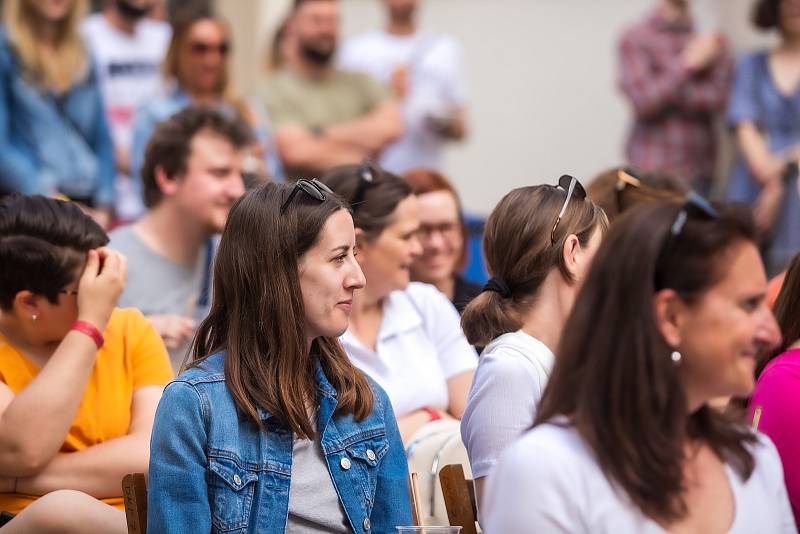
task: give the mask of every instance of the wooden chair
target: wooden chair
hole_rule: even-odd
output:
[[[473,481],[465,478],[464,470],[461,464],[450,464],[445,466],[440,470],[439,475],[449,522],[451,526],[462,526],[462,534],[477,534],[476,524],[478,520],[476,499]]]
[[[126,517],[127,521],[128,534],[146,534],[147,530],[147,492],[146,479],[144,473],[133,473],[125,475],[122,481],[122,486]]]

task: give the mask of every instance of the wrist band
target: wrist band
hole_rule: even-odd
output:
[[[82,333],[88,336],[93,340],[99,350],[104,345],[104,338],[101,332],[95,326],[88,322],[80,320],[76,320],[72,325],[70,330],[74,330]]]
[[[429,415],[429,422],[430,422],[442,419],[442,417],[440,413],[436,410],[428,406],[420,408],[424,411]]]

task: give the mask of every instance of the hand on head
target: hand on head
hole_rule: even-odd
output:
[[[105,247],[88,251],[86,265],[78,286],[78,318],[90,323],[103,332],[113,309],[124,288],[127,274],[127,261],[121,254]]]

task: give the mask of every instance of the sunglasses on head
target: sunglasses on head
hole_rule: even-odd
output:
[[[212,52],[214,52],[224,57],[228,54],[230,47],[226,41],[219,44],[214,44],[197,41],[190,44],[190,50],[192,54],[199,55],[206,55]]]
[[[556,240],[556,231],[561,220],[565,213],[570,201],[573,196],[579,200],[584,200],[586,197],[586,192],[584,188],[576,178],[570,175],[565,174],[559,178],[557,186],[565,190],[567,194],[564,202],[553,226],[551,233],[551,244],[555,244]]]
[[[357,171],[357,174],[359,181],[352,198],[351,205],[351,209],[355,212],[363,201],[367,190],[371,186],[375,184],[376,174],[373,166],[369,160],[363,160]]]
[[[301,190],[313,199],[319,202],[324,202],[329,196],[335,194],[328,186],[316,179],[306,180],[308,179],[300,179],[295,184],[291,192],[287,198],[282,204],[280,208],[280,213],[283,214],[288,206]]]
[[[703,220],[709,220],[718,219],[720,215],[717,209],[707,200],[696,192],[690,190],[686,196],[684,202],[673,220],[661,246],[656,260],[655,269],[655,287],[658,290],[663,288],[663,277],[662,266],[671,253],[675,246],[676,241],[680,237],[687,222],[691,218]]]

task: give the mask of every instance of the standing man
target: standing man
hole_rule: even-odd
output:
[[[466,135],[466,85],[463,72],[461,48],[455,40],[449,37],[420,31],[417,22],[418,0],[383,0],[389,18],[384,29],[376,29],[355,37],[344,44],[340,59],[341,68],[367,73],[392,86],[396,96],[402,102],[406,133],[383,153],[380,164],[388,170],[400,174],[412,169],[425,168],[441,170],[441,151],[444,144],[451,140],[460,140]]]
[[[286,44],[294,50],[287,50],[284,65],[272,74],[265,87],[265,99],[269,114],[275,125],[275,133],[280,155],[291,178],[316,175],[336,165],[360,162],[364,158],[376,159],[387,145],[402,133],[402,122],[400,112],[389,90],[366,74],[343,71],[335,67],[333,59],[337,46],[339,30],[339,0],[296,0],[286,30]]]
[[[190,106],[157,125],[148,143],[141,172],[147,213],[134,224],[120,228],[110,234],[110,246],[128,257],[128,278],[125,289],[119,301],[119,306],[139,308],[155,327],[169,349],[174,371],[179,370],[198,321],[206,316],[210,303],[211,268],[216,242],[215,236],[222,231],[232,204],[244,193],[243,162],[247,148],[252,141],[249,127],[243,119],[226,114],[212,107]]]
[[[716,164],[717,141],[715,134],[715,120],[725,108],[732,77],[731,61],[722,36],[715,32],[696,33],[686,0],[659,0],[657,6],[640,22],[629,28],[623,35],[620,46],[620,86],[633,107],[634,122],[627,144],[627,157],[630,164],[645,172],[659,172],[672,175],[705,195],[709,193]]]
[[[133,118],[136,108],[158,93],[160,86],[160,69],[171,35],[170,25],[163,21],[148,19],[147,15],[157,7],[158,0],[105,0],[103,12],[88,16],[83,25],[83,32],[97,69],[99,83],[114,144],[118,172],[115,185],[117,196],[116,208],[117,217],[123,220],[131,220],[139,216],[144,210],[141,198],[141,186],[131,178],[130,155],[133,131]]]

